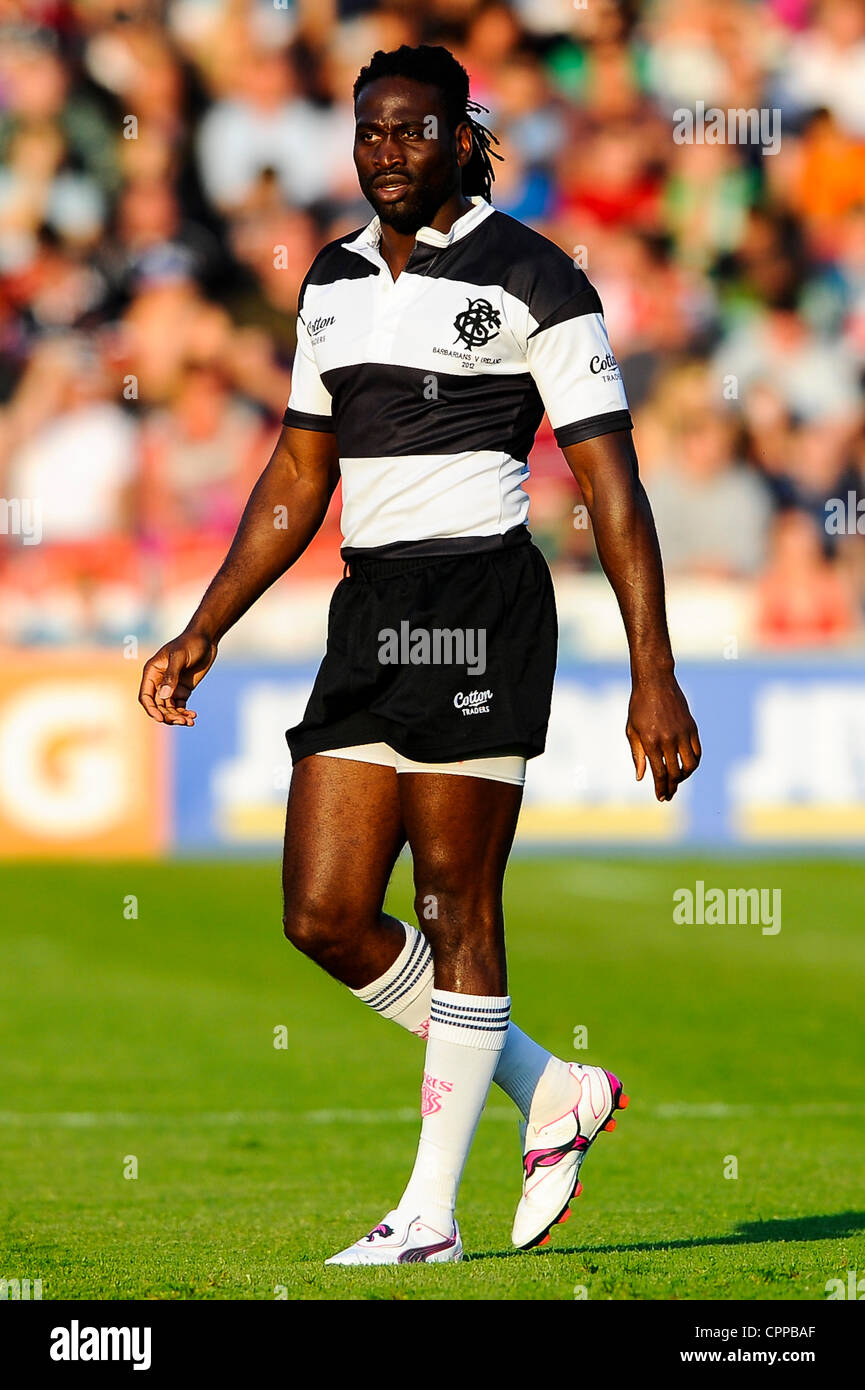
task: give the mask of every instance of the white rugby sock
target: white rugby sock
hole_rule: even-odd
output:
[[[567,1072],[567,1064],[559,1060],[511,1022],[493,1080],[515,1103],[527,1122],[533,1097],[540,1079],[545,1072],[552,1072],[561,1068]]]
[[[433,985],[433,964],[431,950],[425,937],[411,925],[403,922],[406,934],[406,944],[391,967],[378,979],[352,993],[383,1016],[392,1020],[416,1035],[425,1038],[427,1034]],[[493,1079],[515,1103],[527,1121],[533,1094],[541,1076],[554,1056],[511,1022]]]
[[[430,945],[424,936],[411,925],[402,922],[406,935],[405,945],[391,966],[381,977],[360,989],[351,992],[384,1017],[392,1020],[416,1035],[426,1039],[428,1028],[433,975],[433,965]]]
[[[462,1173],[507,1033],[510,1002],[509,997],[474,996],[433,989],[422,1089],[422,1125],[416,1161],[408,1184],[397,1208],[403,1217],[420,1220],[445,1236],[451,1236],[456,1197]]]

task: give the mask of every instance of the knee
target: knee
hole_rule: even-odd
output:
[[[345,929],[346,916],[336,904],[314,894],[292,893],[286,894],[283,918],[283,931],[286,938],[300,952],[314,959],[318,959],[338,947]]]

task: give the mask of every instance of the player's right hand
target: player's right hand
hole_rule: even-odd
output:
[[[217,645],[199,633],[187,631],[166,644],[145,664],[139,693],[139,701],[149,716],[158,722],[191,726],[196,718],[196,712],[185,707],[188,697],[210,669],[217,654]]]

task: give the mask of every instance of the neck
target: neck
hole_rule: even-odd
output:
[[[405,264],[415,244],[415,234],[400,232],[383,222],[381,228],[381,252],[388,264],[399,263]],[[473,202],[458,191],[441,206],[435,216],[427,225],[438,232],[447,233],[458,219],[471,209]]]

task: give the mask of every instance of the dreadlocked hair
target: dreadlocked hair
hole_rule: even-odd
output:
[[[353,93],[355,100],[364,87],[382,77],[401,77],[438,88],[443,95],[446,112],[451,131],[464,122],[468,123],[472,137],[472,152],[469,160],[462,170],[462,191],[465,196],[479,195],[491,203],[492,184],[495,177],[492,159],[503,159],[491,146],[499,144],[496,135],[474,118],[475,113],[488,112],[488,108],[470,99],[468,73],[444,46],[422,45],[413,48],[405,44],[390,52],[376,51],[368,65],[362,68],[354,84]]]

